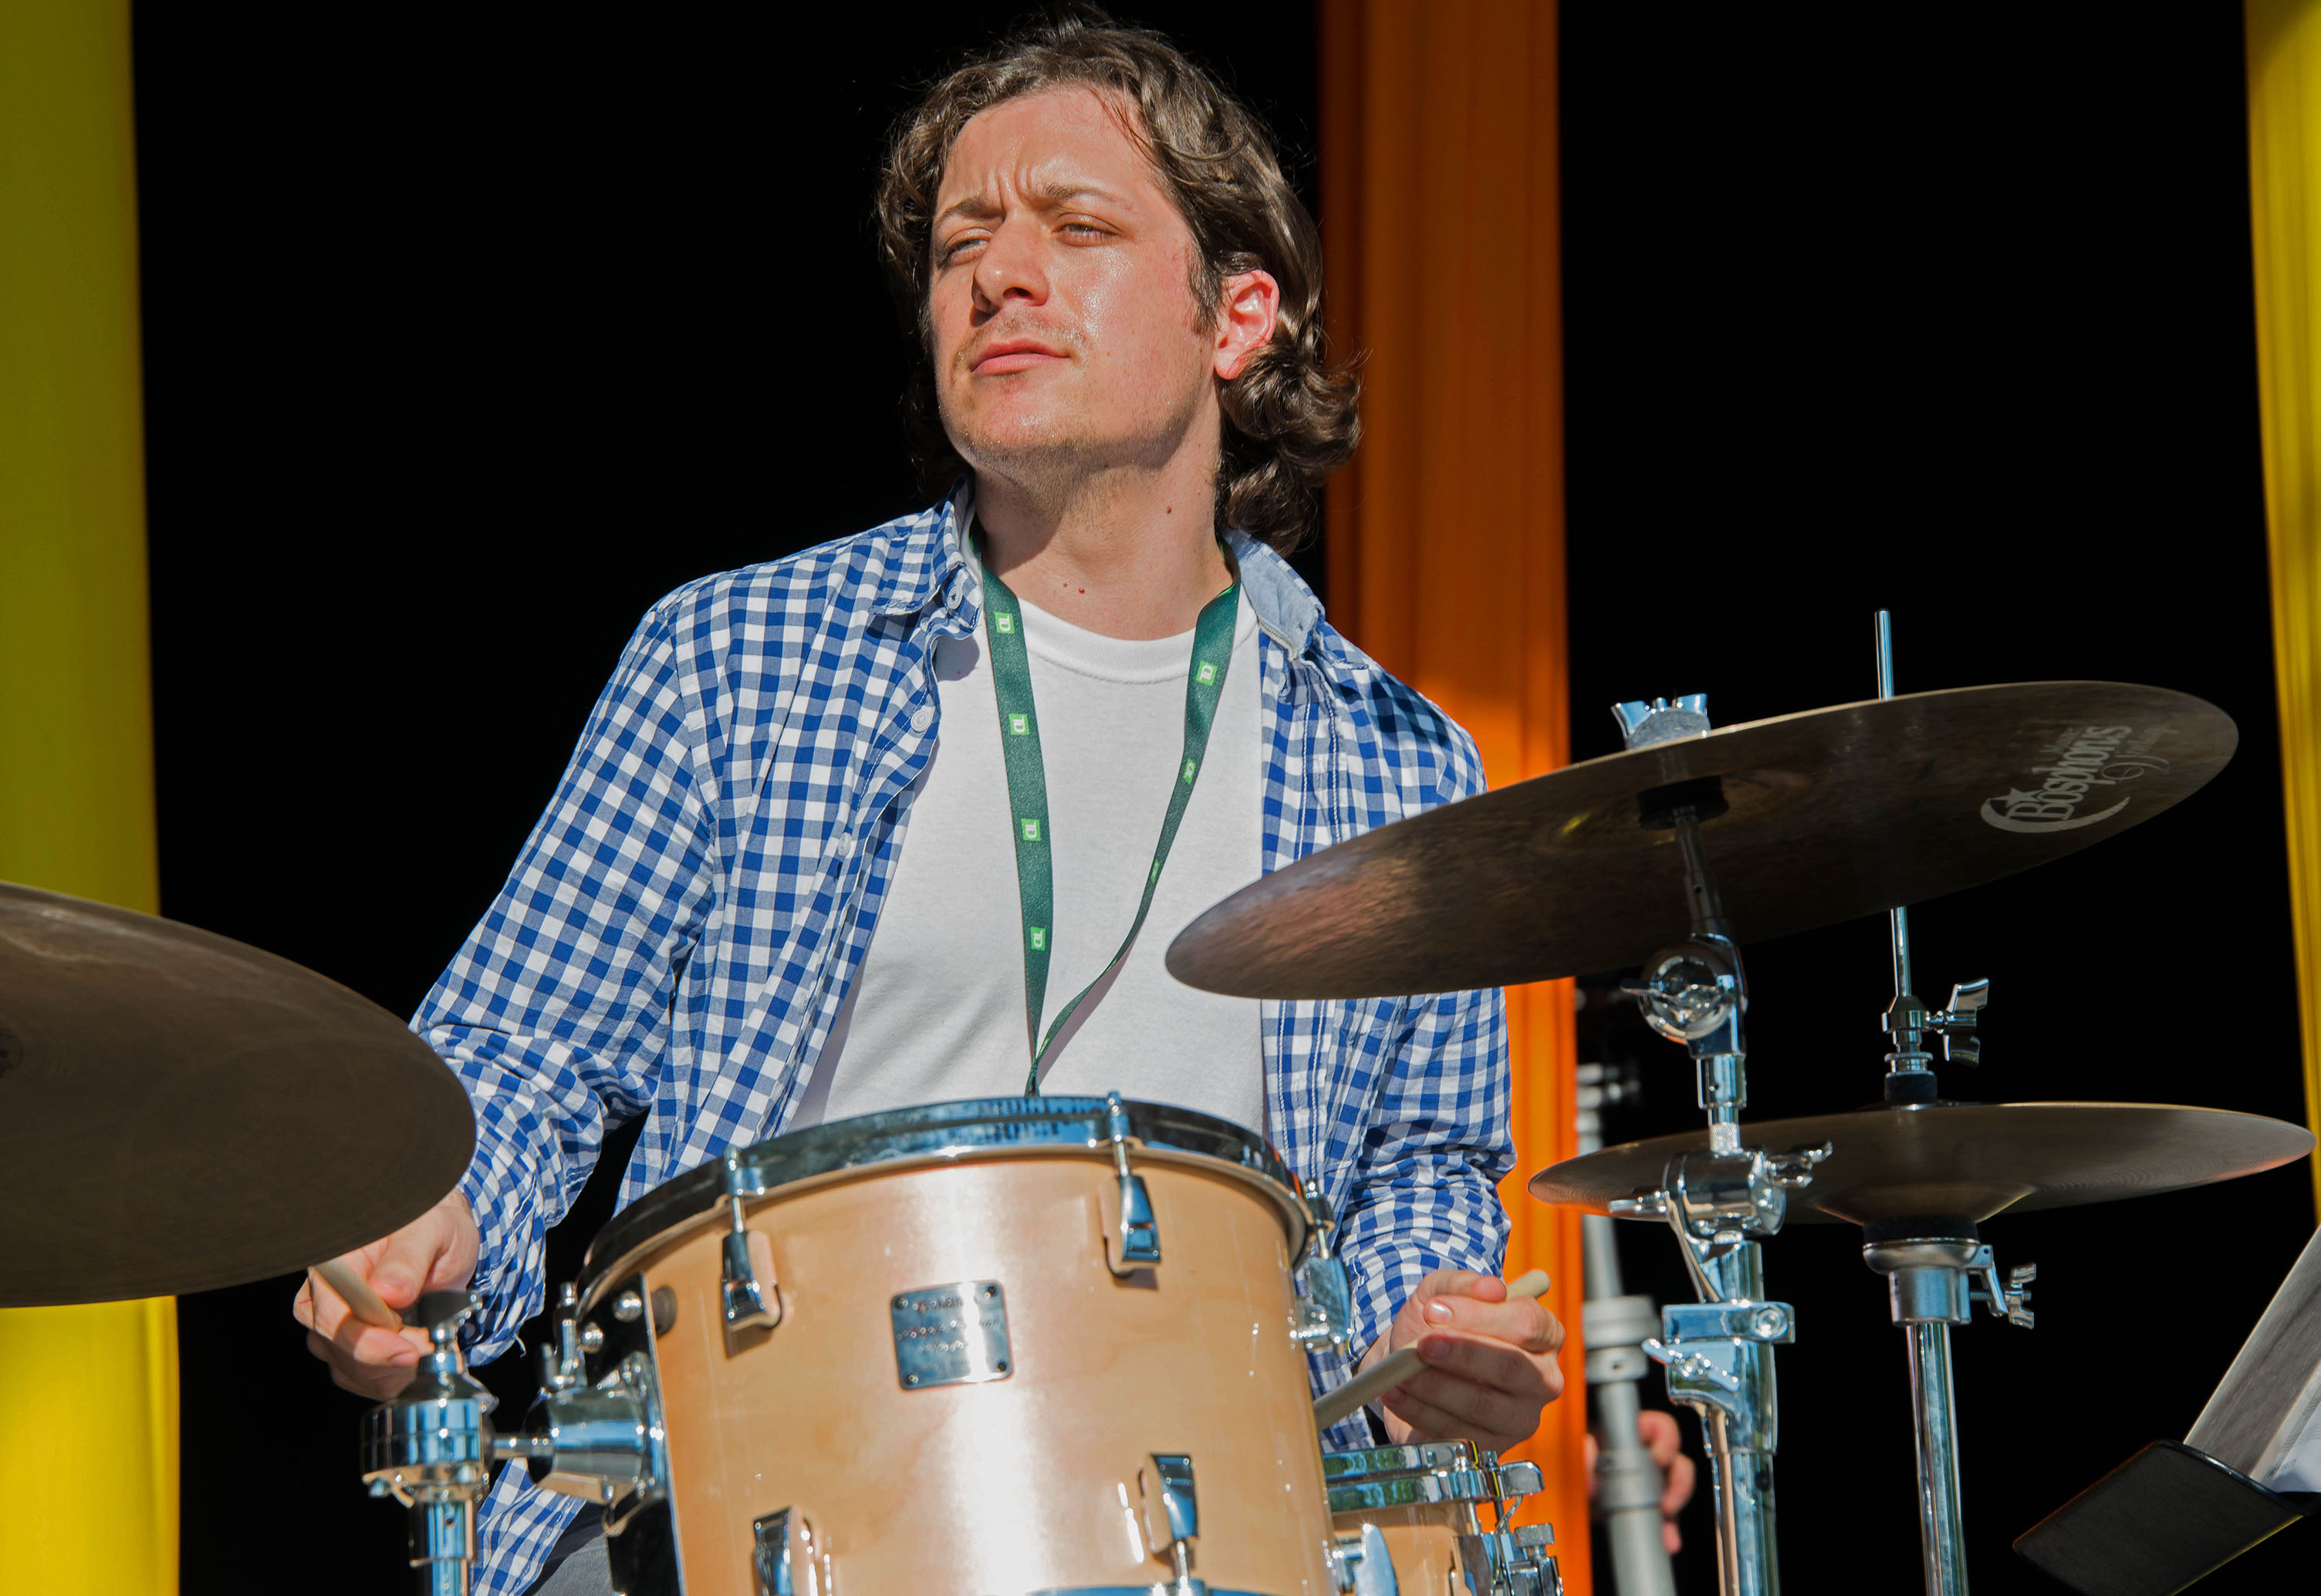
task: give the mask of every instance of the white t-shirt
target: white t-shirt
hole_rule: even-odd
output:
[[[941,1100],[1022,1094],[1029,1065],[1021,905],[995,690],[983,635],[938,641],[934,662],[941,712],[939,746],[913,791],[898,857],[864,965],[788,1129]],[[1182,985],[1162,966],[1167,945],[1191,919],[1261,875],[1260,670],[1255,615],[1242,595],[1231,661],[1203,765],[1144,924],[1120,970],[1084,1002],[1042,1066],[1043,1093],[1124,1096],[1195,1108],[1261,1132],[1265,1119],[1259,1004]],[[1194,632],[1155,640],[1119,639],[1088,631],[1025,604],[1021,605],[1047,789],[1055,920],[1042,1030],[1106,966],[1133,921],[1182,752],[1186,684]]]

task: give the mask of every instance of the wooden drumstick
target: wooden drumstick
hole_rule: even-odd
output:
[[[334,1258],[311,1265],[311,1272],[341,1298],[354,1318],[364,1324],[388,1330],[403,1329],[404,1320],[343,1258]]]
[[[1324,1428],[1363,1407],[1426,1367],[1415,1347],[1406,1347],[1386,1357],[1371,1368],[1314,1401],[1315,1419],[1317,1428]],[[1534,1269],[1506,1283],[1508,1299],[1537,1299],[1551,1284],[1547,1273]]]

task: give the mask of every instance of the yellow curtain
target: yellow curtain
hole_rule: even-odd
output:
[[[152,911],[157,903],[145,561],[134,166],[128,0],[0,0],[0,877]],[[151,1596],[177,1587],[177,1366],[174,1300],[161,1300],[0,1311],[0,1364],[10,1395],[0,1406],[0,1497],[9,1519],[0,1536],[0,1590],[58,1596]]]
[[[2258,363],[2294,931],[2300,966],[2303,1052],[2309,1121],[2321,1134],[2321,0],[2245,0],[2245,21]],[[2321,1202],[2321,1162],[2316,1162],[2316,1202]]]
[[[1363,448],[1329,494],[1328,584],[1332,618],[1359,646],[1435,701],[1475,735],[1494,787],[1553,769],[1568,761],[1556,5],[1551,0],[1324,0],[1320,12],[1322,219],[1334,348],[1366,350]],[[1554,1522],[1566,1587],[1576,1596],[1591,1589],[1582,1446],[1586,1418],[1579,1332],[1583,1280],[1578,1215],[1537,1204],[1523,1190],[1529,1174],[1575,1152],[1574,1012],[1570,982],[1554,982],[1509,992],[1517,1166],[1502,1192],[1514,1225],[1506,1269],[1545,1268],[1555,1281],[1547,1302],[1570,1332],[1566,1391],[1523,1455],[1540,1462],[1548,1486],[1523,1517]]]

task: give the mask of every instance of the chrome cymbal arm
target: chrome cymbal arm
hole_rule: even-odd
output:
[[[1726,811],[1720,777],[1655,788],[1637,795],[1638,821],[1645,830],[1673,831],[1681,865],[1692,937],[1653,956],[1637,979],[1623,982],[1623,991],[1636,998],[1654,1031],[1686,1047],[1695,1062],[1698,1102],[1709,1117],[1712,1151],[1725,1155],[1738,1150],[1738,1115],[1747,1100],[1742,1018],[1747,1009],[1746,983],[1740,955],[1703,846],[1699,827]],[[1692,694],[1674,701],[1625,702],[1613,707],[1628,751],[1706,736],[1711,729],[1705,695]]]

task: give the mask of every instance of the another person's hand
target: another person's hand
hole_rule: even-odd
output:
[[[1692,1459],[1681,1451],[1679,1422],[1670,1413],[1645,1409],[1638,1414],[1638,1435],[1663,1475],[1664,1488],[1660,1503],[1664,1546],[1671,1555],[1681,1549],[1681,1536],[1675,1519],[1695,1492],[1696,1469]],[[1590,1499],[1594,1498],[1598,1488],[1596,1469],[1600,1446],[1592,1432],[1585,1437],[1584,1454]]]
[[[390,1235],[346,1256],[346,1259],[390,1307],[406,1315],[425,1292],[464,1289],[473,1276],[479,1248],[479,1229],[464,1196],[455,1191],[423,1215]],[[414,1326],[394,1332],[357,1321],[334,1291],[318,1286],[310,1273],[294,1301],[293,1316],[306,1328],[309,1350],[329,1365],[335,1384],[380,1401],[400,1392],[429,1343],[424,1330]]]
[[[1386,1392],[1381,1401],[1388,1437],[1395,1444],[1466,1438],[1494,1452],[1506,1452],[1536,1431],[1544,1405],[1560,1396],[1563,1380],[1555,1356],[1566,1339],[1563,1327],[1542,1303],[1529,1298],[1508,1299],[1505,1282],[1493,1275],[1446,1270],[1429,1273],[1397,1315],[1388,1333],[1364,1357],[1363,1367],[1407,1347],[1415,1347],[1427,1368]]]

